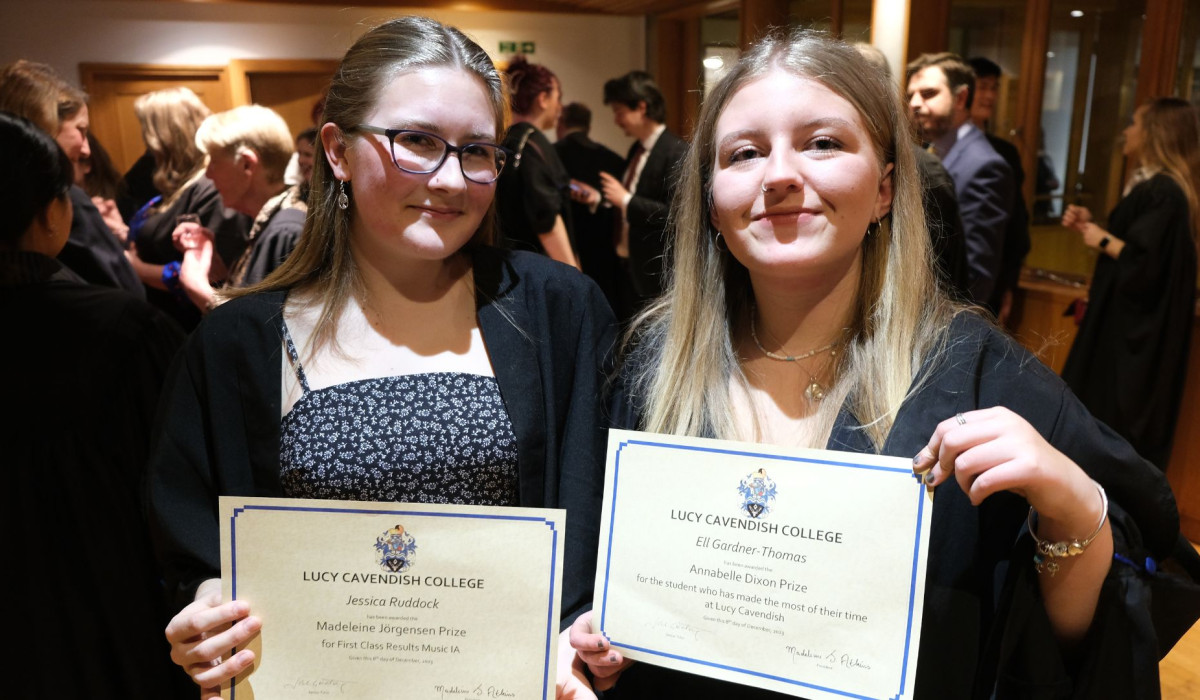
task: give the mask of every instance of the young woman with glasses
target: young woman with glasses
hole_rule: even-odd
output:
[[[494,183],[512,155],[496,145],[504,130],[505,90],[488,55],[458,31],[429,19],[409,17],[390,21],[366,33],[346,54],[328,92],[305,228],[295,252],[270,277],[214,310],[192,337],[178,365],[164,405],[166,416],[153,453],[150,482],[153,515],[172,588],[185,606],[167,629],[173,657],[208,694],[251,665],[254,653],[242,647],[261,627],[244,601],[220,601],[216,498],[220,494],[566,508],[567,514],[562,611],[571,620],[591,598],[604,447],[599,401],[614,321],[599,289],[577,271],[538,255],[492,249]]]

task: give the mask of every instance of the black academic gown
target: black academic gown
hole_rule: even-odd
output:
[[[1189,342],[1194,322],[1197,265],[1196,252],[1190,231],[1188,205],[1183,191],[1167,175],[1159,174],[1135,186],[1111,213],[1108,230],[1126,244],[1117,260],[1105,254],[1099,255],[1088,296],[1088,307],[1061,376],[1094,415],[1129,440],[1141,455],[1166,470],[1186,374]]]
[[[53,259],[32,253],[0,254],[0,322],[7,338],[0,346],[0,381],[7,410],[0,427],[5,482],[3,502],[9,624],[16,637],[6,657],[5,697],[114,699],[179,697],[172,691],[192,685],[172,666],[163,632],[170,616],[159,570],[152,553],[140,491],[155,407],[168,365],[184,338],[169,318],[125,292],[87,284]]]
[[[1059,650],[1040,599],[1032,563],[1033,543],[1024,527],[1029,504],[1011,492],[994,495],[975,508],[953,479],[938,486],[934,497],[922,629],[913,697],[922,700],[1010,698],[1158,698],[1159,643],[1169,646],[1199,615],[1197,587],[1191,586],[1190,608],[1169,609],[1176,623],[1156,629],[1152,619],[1151,575],[1116,561],[1105,582],[1093,627],[1078,649],[1078,658],[1069,664]],[[928,379],[901,407],[881,454],[910,458],[926,445],[937,424],[959,412],[1004,405],[1029,421],[1051,444],[1071,458],[1108,490],[1116,551],[1134,562],[1167,558],[1181,541],[1176,505],[1166,480],[1108,428],[1096,421],[1051,371],[1001,332],[971,312],[957,316],[948,332],[946,357],[923,371]],[[785,696],[638,663],[626,670],[606,699],[699,698],[780,699]],[[830,449],[874,453],[855,418],[843,409],[827,445]],[[639,401],[622,381],[614,395],[614,428],[638,428]],[[1190,564],[1197,564],[1195,552],[1187,548]]]
[[[517,441],[519,506],[566,508],[568,516],[564,546],[562,616],[568,622],[590,605],[596,559],[606,437],[601,400],[609,353],[615,338],[615,321],[599,289],[578,271],[534,253],[481,248],[472,253],[479,325]],[[280,437],[282,352],[281,319],[284,292],[273,292],[239,298],[216,308],[190,338],[168,381],[150,467],[151,510],[169,583],[180,605],[190,602],[199,583],[220,575],[217,503],[218,495],[285,496],[280,481]]]

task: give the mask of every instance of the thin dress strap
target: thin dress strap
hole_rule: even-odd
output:
[[[281,326],[283,336],[291,363],[294,369],[299,383],[304,394],[308,393],[310,389],[295,346],[287,326],[286,321],[281,319]]]

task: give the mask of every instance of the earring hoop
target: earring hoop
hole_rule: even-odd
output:
[[[714,241],[714,245],[719,252],[726,253],[728,252],[728,248],[723,239],[722,233],[717,230]]]
[[[339,181],[339,192],[336,198],[336,206],[341,210],[346,210],[349,206],[349,198],[345,188],[345,181]]]
[[[875,219],[869,223],[865,234],[868,239],[875,234],[878,233],[881,223],[880,219]]]

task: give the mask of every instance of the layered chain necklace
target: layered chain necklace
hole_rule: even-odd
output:
[[[837,349],[842,343],[841,338],[823,346],[798,355],[778,354],[767,350],[762,344],[757,335],[756,328],[756,321],[757,309],[752,309],[750,324],[750,330],[752,338],[759,351],[772,360],[796,363],[829,351],[831,359],[836,359]],[[811,402],[820,402],[826,396],[827,388],[819,382],[815,375],[806,369],[809,375],[809,382],[804,391],[805,397]]]

